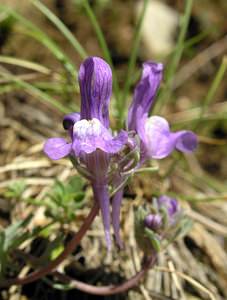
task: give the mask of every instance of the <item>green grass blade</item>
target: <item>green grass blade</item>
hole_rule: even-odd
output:
[[[112,58],[108,47],[104,36],[102,31],[100,27],[97,19],[90,5],[88,0],[84,0],[83,3],[83,5],[85,9],[85,11],[93,27],[95,32],[100,46],[103,52],[104,59],[106,60],[111,67],[112,68],[113,76],[113,88],[115,96],[118,102],[119,96],[119,87],[117,79],[115,74],[115,70],[114,70]],[[75,3],[77,2],[74,0],[74,4]]]
[[[0,85],[0,95],[3,94],[9,93],[13,91],[17,90],[17,85],[14,83],[10,84],[4,85]]]
[[[71,76],[75,77],[76,70],[75,67],[71,61],[68,57],[56,43],[47,36],[49,35],[46,34],[40,29],[30,21],[18,13],[14,10],[6,6],[0,4],[0,10],[6,12],[16,20],[22,24],[27,30],[27,32],[26,33],[38,41],[46,47],[56,58],[63,65],[67,72],[68,72],[72,75]]]
[[[37,82],[33,82],[33,86],[41,90],[47,91],[46,92],[58,95],[63,94],[65,93],[64,84],[65,86],[64,82],[60,82],[58,81],[54,82],[42,81],[35,81]],[[79,93],[79,87],[75,85],[69,85],[68,88],[68,92],[73,93]]]
[[[172,129],[177,130],[181,130],[183,126],[188,125],[199,122],[199,124],[202,123],[218,121],[227,119],[227,110],[225,113],[224,111],[221,113],[210,113],[209,115],[197,116],[188,118],[184,120],[182,120],[182,119],[178,121],[179,120],[174,121],[171,123],[172,127]],[[191,128],[194,126],[190,126]],[[194,128],[193,130],[195,130]]]
[[[46,75],[49,75],[51,72],[51,70],[44,66],[40,64],[35,63],[27,60],[16,58],[8,56],[0,55],[0,63],[2,63],[14,65],[22,67],[28,69],[36,71]]]
[[[118,103],[117,104],[117,108],[121,125],[124,121],[125,113],[126,101],[129,90],[132,82],[131,78],[133,77],[138,51],[140,43],[141,30],[146,10],[148,2],[148,0],[144,0],[143,5],[143,7],[136,26],[133,39],[132,49],[128,64],[127,74],[126,75],[126,79],[122,95]]]
[[[196,129],[200,123],[200,120],[203,118],[204,114],[214,98],[216,92],[221,82],[224,77],[225,73],[227,69],[227,57],[224,57],[213,81],[203,102],[199,116],[198,120],[195,122],[195,126],[194,128]]]
[[[211,30],[208,30],[204,31],[192,37],[184,42],[184,50],[187,50],[193,47],[204,40],[208,35],[209,37],[210,31]]]
[[[160,113],[163,108],[164,103],[170,99],[174,75],[175,74],[184,50],[184,43],[191,14],[192,7],[193,3],[193,0],[186,0],[185,5],[185,9],[183,17],[182,15],[182,20],[181,27],[175,50],[172,56],[171,62],[170,63],[165,75],[165,84],[159,96],[154,108],[154,114],[156,114]]]
[[[46,93],[33,86],[33,85],[26,82],[20,79],[16,76],[14,76],[8,73],[5,73],[1,72],[0,74],[1,76],[10,80],[17,85],[22,88],[27,92],[33,96],[35,96],[39,99],[45,103],[46,103],[50,104],[61,112],[64,113],[69,113],[70,111],[69,109],[50,96]]]
[[[81,44],[80,44],[76,38],[65,25],[57,16],[42,3],[38,0],[32,0],[33,5],[37,8],[53,23],[64,36],[71,44],[77,52],[80,55],[82,59],[84,59],[88,56],[85,50]]]
[[[113,64],[110,52],[106,43],[106,41],[102,31],[100,27],[96,17],[90,5],[88,0],[84,0],[83,3],[86,13],[92,25],[97,36],[98,41],[103,52],[104,58],[108,63],[109,64],[113,67]]]

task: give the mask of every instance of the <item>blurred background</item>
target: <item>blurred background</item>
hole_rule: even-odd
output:
[[[73,277],[95,284],[117,283],[133,274],[138,266],[141,254],[136,247],[133,230],[133,210],[145,202],[150,202],[152,196],[164,193],[178,198],[195,224],[184,238],[170,247],[166,253],[161,254],[158,267],[150,272],[141,286],[127,294],[108,297],[104,299],[156,299],[152,294],[152,290],[158,293],[157,299],[227,299],[227,267],[226,241],[227,233],[227,79],[226,75],[227,61],[227,0],[173,1],[143,0],[45,0],[41,1],[13,0],[0,0],[0,234],[11,241],[6,246],[0,237],[0,259],[5,262],[4,275],[25,275],[33,269],[25,265],[23,259],[15,254],[18,249],[42,258],[44,264],[58,255],[73,232],[77,230],[84,219],[92,202],[92,194],[89,186],[76,172],[67,160],[53,162],[47,159],[42,152],[43,142],[50,137],[65,135],[61,123],[65,113],[79,110],[80,98],[77,77],[78,69],[85,56],[100,56],[109,62],[115,71],[111,112],[112,127],[117,128],[122,124],[132,97],[134,87],[140,76],[142,63],[148,59],[163,62],[165,66],[165,74],[155,107],[155,113],[166,117],[175,131],[184,128],[197,132],[200,142],[197,152],[189,156],[177,153],[159,162],[160,170],[157,175],[147,174],[136,175],[126,188],[122,210],[122,237],[127,243],[124,251],[120,252],[115,248],[107,256],[100,217],[96,220],[79,247],[62,267]],[[75,290],[64,291],[65,286],[56,286],[52,276],[22,287],[12,287],[1,292],[0,299],[8,300],[24,299],[103,299],[84,294]],[[14,237],[9,229],[12,224],[17,224]],[[30,233],[29,237],[17,240],[25,231]],[[54,247],[50,247],[51,242],[55,241]]]

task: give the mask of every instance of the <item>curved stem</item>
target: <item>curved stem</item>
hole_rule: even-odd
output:
[[[62,253],[55,259],[49,263],[49,264],[38,270],[33,272],[27,276],[23,278],[18,278],[2,280],[0,283],[0,287],[5,287],[13,285],[23,285],[37,280],[40,278],[45,276],[53,271],[68,255],[72,253],[83,237],[97,215],[99,210],[99,206],[96,200],[90,212],[79,230],[70,241],[66,246],[66,247]]]
[[[100,287],[88,284],[72,278],[70,276],[57,272],[54,273],[59,279],[70,284],[70,287],[73,287],[87,293],[98,295],[106,295],[104,296],[117,294],[125,292],[131,288],[135,287],[143,277],[149,269],[153,266],[155,262],[157,257],[156,255],[152,256],[147,259],[141,270],[129,279],[126,281],[120,284],[116,285],[102,286]]]

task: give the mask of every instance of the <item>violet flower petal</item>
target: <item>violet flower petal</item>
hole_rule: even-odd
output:
[[[145,137],[143,137],[142,141],[144,142],[147,153],[148,158],[161,159],[167,157],[174,149],[175,145],[174,140],[170,138],[170,130],[168,122],[163,118],[157,116],[153,116],[149,118],[148,117],[145,123]]]
[[[174,138],[176,142],[176,146],[175,146],[177,150],[187,153],[189,153],[195,150],[197,146],[198,142],[197,136],[192,132],[183,130],[184,131],[180,131],[171,134],[172,138]]]
[[[103,126],[101,122],[98,119],[94,118],[90,121],[84,119],[74,124],[73,133],[73,148],[75,155],[79,156],[80,154],[84,152],[88,154],[93,152],[99,149],[107,153],[113,154],[120,151],[127,142],[128,136],[124,130],[120,132],[117,137],[113,138],[111,134],[107,128]]]
[[[178,212],[180,208],[179,205],[178,201],[174,198],[172,198],[166,195],[163,195],[159,197],[157,201],[159,208],[164,207],[167,209],[169,216],[170,217],[171,217]]]
[[[89,120],[95,118],[99,119],[102,124],[107,128],[109,127],[109,115],[108,108],[111,95],[112,91],[112,72],[110,66],[102,59],[98,57],[89,57],[81,64],[79,72],[79,80],[81,96],[81,119],[85,119]]]
[[[133,100],[131,105],[129,109],[128,118],[128,130],[137,130],[138,124],[145,115],[147,117],[152,105],[153,105],[155,96],[160,84],[162,77],[163,66],[161,63],[157,63],[150,61],[143,63],[143,69],[141,78],[135,89]]]
[[[167,157],[175,148],[180,151],[188,153],[194,151],[197,145],[197,139],[195,134],[190,131],[180,131],[173,133],[171,133],[168,122],[164,118],[157,116],[153,116],[145,120],[143,135],[141,137],[142,140],[146,149],[146,154],[148,158],[161,159]]]
[[[67,142],[65,139],[61,138],[51,138],[47,140],[44,145],[44,151],[45,153],[50,159],[57,160],[66,156],[70,154],[72,146],[72,144]]]

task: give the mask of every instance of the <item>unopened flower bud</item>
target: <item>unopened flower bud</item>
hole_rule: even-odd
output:
[[[144,220],[144,223],[146,227],[154,231],[155,231],[161,227],[162,223],[162,217],[158,214],[150,214],[146,216]]]

